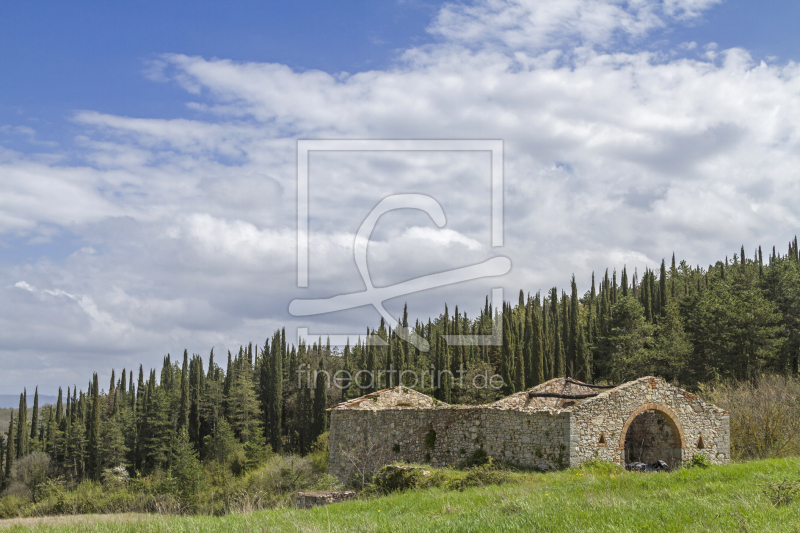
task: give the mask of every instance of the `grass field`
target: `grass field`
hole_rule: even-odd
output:
[[[585,468],[546,474],[514,474],[513,483],[502,485],[472,488],[462,491],[435,489],[410,491],[373,499],[355,501],[308,510],[280,509],[220,517],[196,516],[154,516],[142,515],[55,517],[0,522],[5,531],[95,531],[99,532],[156,531],[170,532],[209,531],[392,531],[516,531],[539,532],[728,532],[800,532],[800,500],[776,508],[762,492],[766,483],[800,479],[800,458],[752,462],[705,469],[687,469],[668,474],[647,474],[627,473],[615,468]]]

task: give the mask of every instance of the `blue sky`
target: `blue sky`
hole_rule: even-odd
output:
[[[800,3],[785,1],[762,4],[737,0],[477,0],[464,4],[411,0],[376,2],[138,2],[135,8],[113,2],[4,2],[0,8],[0,284],[0,393],[17,393],[21,385],[54,393],[57,386],[85,382],[93,371],[157,365],[165,353],[237,350],[240,343],[261,342],[277,327],[309,327],[312,333],[362,331],[378,319],[369,308],[302,321],[286,312],[291,299],[361,290],[351,245],[361,220],[382,197],[397,192],[422,192],[438,199],[448,217],[442,230],[418,213],[393,213],[382,218],[370,247],[370,269],[378,286],[483,261],[501,252],[488,246],[488,158],[480,153],[320,154],[311,156],[311,285],[301,291],[295,284],[296,139],[378,138],[435,139],[503,139],[505,150],[505,240],[514,267],[501,284],[512,294],[566,286],[574,271],[580,291],[587,290],[592,270],[653,267],[672,253],[702,267],[745,246],[750,255],[757,245],[784,247],[800,225],[800,95]],[[475,315],[494,282],[484,280],[391,300],[386,307],[398,314],[406,300],[414,318],[440,313],[444,302]]]
[[[165,52],[225,58],[241,61],[278,62],[296,69],[319,69],[330,73],[362,71],[389,67],[404,49],[438,40],[425,30],[442,2],[423,0],[340,1],[300,0],[293,2],[136,2],[135,7],[113,2],[7,2],[1,7],[0,58],[5,80],[0,86],[0,122],[12,125],[44,125],[38,138],[66,143],[75,132],[68,120],[74,111],[85,109],[130,116],[169,117],[194,115],[185,106],[184,93],[171,85],[154,83],[141,74],[149,61]],[[758,58],[775,57],[777,61],[800,60],[800,35],[796,25],[800,17],[800,3],[790,0],[777,0],[766,5],[748,0],[728,0],[708,10],[701,20],[682,26],[673,26],[648,36],[648,46],[663,48],[692,40],[701,44],[716,42],[722,49],[741,45]],[[42,149],[7,135],[3,144],[25,151]]]

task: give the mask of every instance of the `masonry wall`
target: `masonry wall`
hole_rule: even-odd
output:
[[[545,469],[567,466],[570,428],[570,412],[527,412],[495,409],[488,407],[446,407],[442,408],[352,409],[332,410],[331,415],[330,454],[329,472],[343,481],[352,471],[352,464],[341,455],[342,450],[355,454],[364,453],[372,442],[377,446],[370,452],[388,462],[399,461],[418,463],[430,463],[433,467],[452,465],[481,446],[490,456],[504,459],[518,465]],[[432,429],[436,439],[426,439]]]
[[[672,420],[677,426],[672,430],[678,435],[679,445],[674,447],[674,457],[677,463],[691,459],[696,452],[704,453],[714,464],[727,464],[730,459],[730,437],[729,416],[723,410],[704,402],[696,396],[655,378],[643,378],[602,394],[571,409],[573,420],[569,458],[570,467],[593,457],[609,461],[622,462],[624,458],[624,437],[625,425],[633,416],[652,410],[665,414],[667,420]],[[698,448],[699,438],[703,436],[703,449]],[[605,445],[599,443],[601,433],[604,437]]]

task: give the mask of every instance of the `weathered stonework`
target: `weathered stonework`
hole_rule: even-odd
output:
[[[296,508],[303,509],[310,509],[316,506],[322,506],[355,499],[356,493],[352,491],[345,491],[341,492],[331,491],[326,491],[322,492],[298,492],[296,498]]]
[[[485,406],[451,406],[407,388],[399,387],[377,392],[331,408],[330,453],[329,472],[344,480],[354,467],[345,454],[374,453],[387,462],[394,460],[443,466],[453,464],[480,448],[492,456],[522,466],[546,469],[574,466],[592,458],[618,462],[629,460],[664,460],[673,466],[691,458],[698,451],[705,454],[712,463],[725,464],[730,460],[729,415],[689,393],[656,378],[647,377],[618,386],[586,400],[529,397],[526,390]],[[559,378],[539,385],[533,391],[580,395],[598,390]]]

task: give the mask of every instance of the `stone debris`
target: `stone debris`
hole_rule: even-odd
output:
[[[354,499],[356,497],[356,493],[352,491],[327,491],[323,492],[298,492],[296,499],[296,507],[300,509],[309,509],[316,506],[322,506]]]

